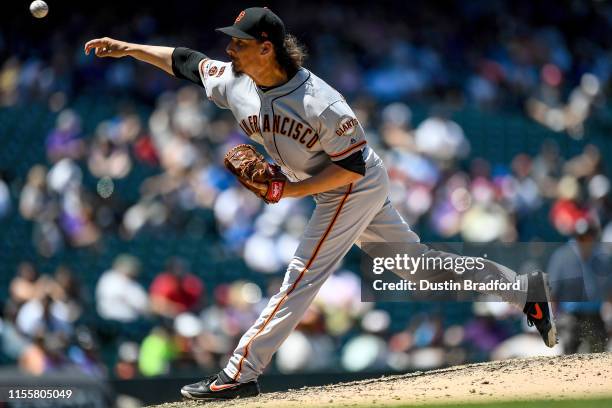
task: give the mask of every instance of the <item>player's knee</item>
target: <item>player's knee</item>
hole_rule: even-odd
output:
[[[286,271],[285,276],[283,282],[283,286],[290,285],[298,279],[306,267],[304,261],[298,258],[293,258],[288,265]]]

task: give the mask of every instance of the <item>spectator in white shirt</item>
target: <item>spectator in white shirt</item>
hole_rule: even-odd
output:
[[[98,313],[102,318],[109,320],[114,320],[122,322],[132,322],[147,314],[149,308],[147,292],[143,287],[136,279],[140,271],[141,266],[139,260],[133,256],[124,254],[116,258],[111,269],[103,273],[98,282],[95,293]]]

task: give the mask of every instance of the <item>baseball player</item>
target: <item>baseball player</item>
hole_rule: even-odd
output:
[[[132,44],[108,38],[94,39],[85,44],[85,53],[94,50],[98,57],[117,57],[130,56],[158,67],[176,77],[189,80],[203,87],[208,98],[221,108],[230,109],[241,128],[252,141],[259,143],[281,168],[289,180],[271,192],[265,183],[252,183],[251,187],[261,190],[262,196],[276,198],[313,196],[316,206],[278,292],[269,302],[252,327],[244,334],[228,363],[218,374],[182,388],[181,395],[193,399],[227,399],[257,395],[259,391],[257,379],[281,344],[295,327],[321,287],[354,243],[360,246],[362,242],[404,242],[422,245],[422,253],[433,257],[449,255],[430,250],[423,244],[389,202],[389,181],[384,164],[367,142],[362,127],[343,96],[320,78],[302,66],[304,52],[293,36],[287,34],[282,20],[268,8],[253,7],[240,12],[233,25],[216,30],[231,37],[226,50],[231,62],[220,62],[191,49]],[[485,271],[477,277],[464,273],[464,278],[480,280],[495,278],[508,283],[520,282],[521,290],[495,293],[503,300],[522,308],[530,325],[535,325],[546,344],[551,348],[556,342],[556,331],[549,306],[545,278],[541,273],[522,275],[491,261],[485,261]]]

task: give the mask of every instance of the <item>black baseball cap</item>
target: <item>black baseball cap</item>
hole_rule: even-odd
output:
[[[217,28],[216,30],[232,37],[244,39],[249,39],[268,40],[274,43],[282,44],[285,36],[285,27],[283,21],[274,13],[266,7],[251,7],[240,12],[232,26]]]

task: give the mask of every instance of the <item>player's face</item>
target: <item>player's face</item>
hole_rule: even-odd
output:
[[[260,44],[257,40],[247,39],[241,39],[232,37],[232,38],[226,49],[226,51],[232,61],[233,70],[235,75],[252,72],[254,67],[260,64]]]

